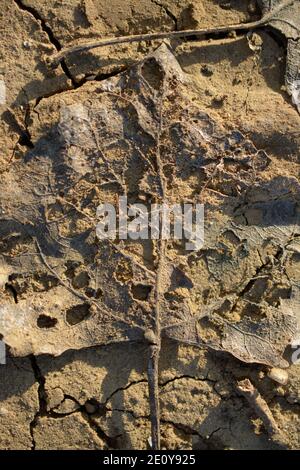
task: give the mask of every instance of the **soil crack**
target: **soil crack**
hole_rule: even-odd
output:
[[[110,395],[105,401],[102,405],[105,406],[111,400],[113,396],[119,392],[121,392],[127,390],[132,386],[142,383],[147,383],[147,380],[143,379],[142,380],[130,382],[130,383],[123,387],[121,387],[113,391]]]
[[[178,31],[178,21],[176,16],[170,11],[168,7],[162,4],[157,0],[151,0],[152,3],[160,7],[166,14],[174,23],[175,28],[173,29],[176,31]]]
[[[14,0],[14,2],[20,10],[24,11],[30,14],[34,19],[40,23],[42,29],[46,34],[48,38],[50,43],[53,45],[57,52],[62,51],[62,46],[50,27],[46,21],[34,7],[28,6],[23,3],[22,0]],[[61,67],[63,71],[74,87],[77,85],[76,81],[72,75],[64,59],[61,62]]]
[[[215,384],[217,381],[210,379],[207,377],[199,378],[201,377],[196,377],[188,375],[184,375],[180,376],[177,376],[170,379],[165,382],[159,384],[160,387],[162,388],[166,386],[170,383],[174,382],[178,380],[185,379],[191,379],[196,381],[205,382],[209,382]]]
[[[39,409],[30,424],[30,432],[32,440],[32,446],[31,450],[35,450],[36,446],[34,435],[34,430],[38,422],[39,417],[47,414],[47,405],[45,387],[45,379],[40,369],[36,358],[33,354],[29,356],[30,361],[36,381],[38,384],[38,393]]]

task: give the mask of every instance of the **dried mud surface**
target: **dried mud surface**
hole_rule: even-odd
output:
[[[43,56],[59,50],[73,41],[108,35],[183,29],[253,20],[260,16],[254,1],[238,0],[227,2],[219,0],[188,1],[184,0],[111,0],[109,10],[105,0],[71,0],[65,3],[48,0],[2,0],[0,18],[1,42],[0,78],[6,84],[6,101],[0,103],[1,121],[0,176],[6,199],[21,197],[11,176],[30,152],[34,152],[43,133],[55,121],[59,102],[72,103],[72,96],[83,99],[107,78],[116,76],[140,60],[160,44],[155,42],[95,50],[78,56],[70,56],[55,70],[48,69]],[[0,449],[146,449],[149,445],[150,427],[146,370],[147,366],[147,348],[140,344],[113,344],[66,352],[55,358],[45,355],[20,358],[9,355],[6,365],[0,365]],[[179,345],[166,339],[161,352],[160,383],[162,447],[169,449],[299,449],[300,408],[299,395],[299,366],[291,365],[288,370],[289,380],[287,385],[280,385],[268,378],[266,366],[245,364],[226,354]],[[264,172],[265,182],[285,177],[299,183],[299,115],[284,90],[285,56],[284,41],[269,28],[258,30],[255,39],[261,47],[255,51],[250,49],[246,34],[187,41],[171,41],[170,45],[180,65],[192,82],[187,98],[195,102],[218,123],[229,131],[237,129],[268,155],[268,165]],[[266,247],[248,259],[246,280],[244,263],[221,271],[222,285],[210,276],[209,264],[198,260],[189,272],[201,295],[211,287],[210,296],[229,293],[236,294],[239,300],[233,315],[239,315],[244,307],[243,298],[276,306],[279,300],[287,297],[292,283],[300,283],[299,237],[294,239],[292,249],[287,251]],[[1,263],[0,279],[1,299],[12,302],[30,299],[37,293],[51,291],[54,282],[51,276],[32,279],[24,275],[8,279]],[[262,423],[244,398],[238,393],[235,383],[249,377],[268,404],[281,431],[281,442],[270,439]],[[1,262],[12,245],[17,256],[27,243],[26,239],[15,242],[19,235],[13,234],[0,240]],[[251,207],[240,207],[240,218],[254,224],[259,214]],[[234,237],[222,241],[235,251]],[[72,270],[72,282],[80,280],[79,272]],[[184,288],[176,295],[187,297]],[[262,278],[249,283],[258,274],[263,274]],[[54,207],[52,216],[58,217]]]

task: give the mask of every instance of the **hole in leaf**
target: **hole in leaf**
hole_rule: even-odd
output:
[[[85,320],[90,316],[90,312],[89,310],[90,306],[86,304],[81,304],[83,305],[79,305],[69,308],[66,312],[66,320],[69,325],[75,325]]]
[[[192,289],[193,287],[193,283],[185,273],[180,269],[176,267],[175,267],[172,273],[171,278],[171,288],[172,290],[178,288],[176,287],[180,287],[188,289]]]
[[[99,299],[103,294],[103,292],[101,288],[96,289],[90,288],[88,287],[85,291],[86,296],[88,296],[90,298],[94,298]]]
[[[152,287],[147,285],[138,284],[132,286],[131,290],[133,298],[137,299],[138,300],[147,300],[149,296],[152,289]]]
[[[88,272],[84,271],[82,271],[75,275],[75,276],[72,281],[73,288],[74,287],[78,289],[83,288],[88,286],[90,279]]]
[[[52,328],[57,324],[58,320],[55,318],[42,314],[38,316],[37,322],[37,326],[40,328]]]
[[[150,86],[156,90],[160,89],[162,85],[164,76],[164,72],[160,65],[154,58],[149,58],[151,59],[146,60],[143,65],[142,68],[142,74],[145,79],[149,84]]]

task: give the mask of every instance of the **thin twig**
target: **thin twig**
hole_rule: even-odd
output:
[[[76,45],[68,47],[53,55],[47,58],[48,63],[53,66],[58,66],[63,59],[70,54],[82,52],[97,48],[127,43],[131,43],[145,41],[149,41],[168,38],[177,38],[195,36],[199,37],[211,34],[225,33],[238,30],[248,30],[257,28],[265,25],[271,21],[278,12],[295,2],[295,0],[284,0],[275,8],[270,12],[266,14],[259,20],[253,22],[225,25],[216,27],[191,30],[173,31],[141,34],[107,38],[96,41]]]
[[[268,405],[250,381],[249,379],[244,379],[246,380],[239,381],[237,385],[238,390],[246,399],[257,415],[262,420],[267,432],[271,437],[280,433],[280,430],[276,422]]]

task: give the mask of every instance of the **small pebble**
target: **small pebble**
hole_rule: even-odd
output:
[[[237,34],[236,31],[231,31],[228,33],[228,37],[231,38],[235,39],[237,38]]]
[[[7,409],[3,407],[1,407],[0,410],[0,416],[3,417],[9,415],[9,413]]]
[[[144,332],[144,337],[147,342],[151,344],[157,344],[157,338],[153,330],[149,329]]]
[[[276,368],[271,368],[268,373],[268,377],[278,383],[283,384],[281,385],[286,385],[288,381],[288,373],[286,370],[278,368],[274,367]]]
[[[89,402],[88,401],[85,405],[85,408],[88,414],[94,414],[97,410],[97,406]]]

